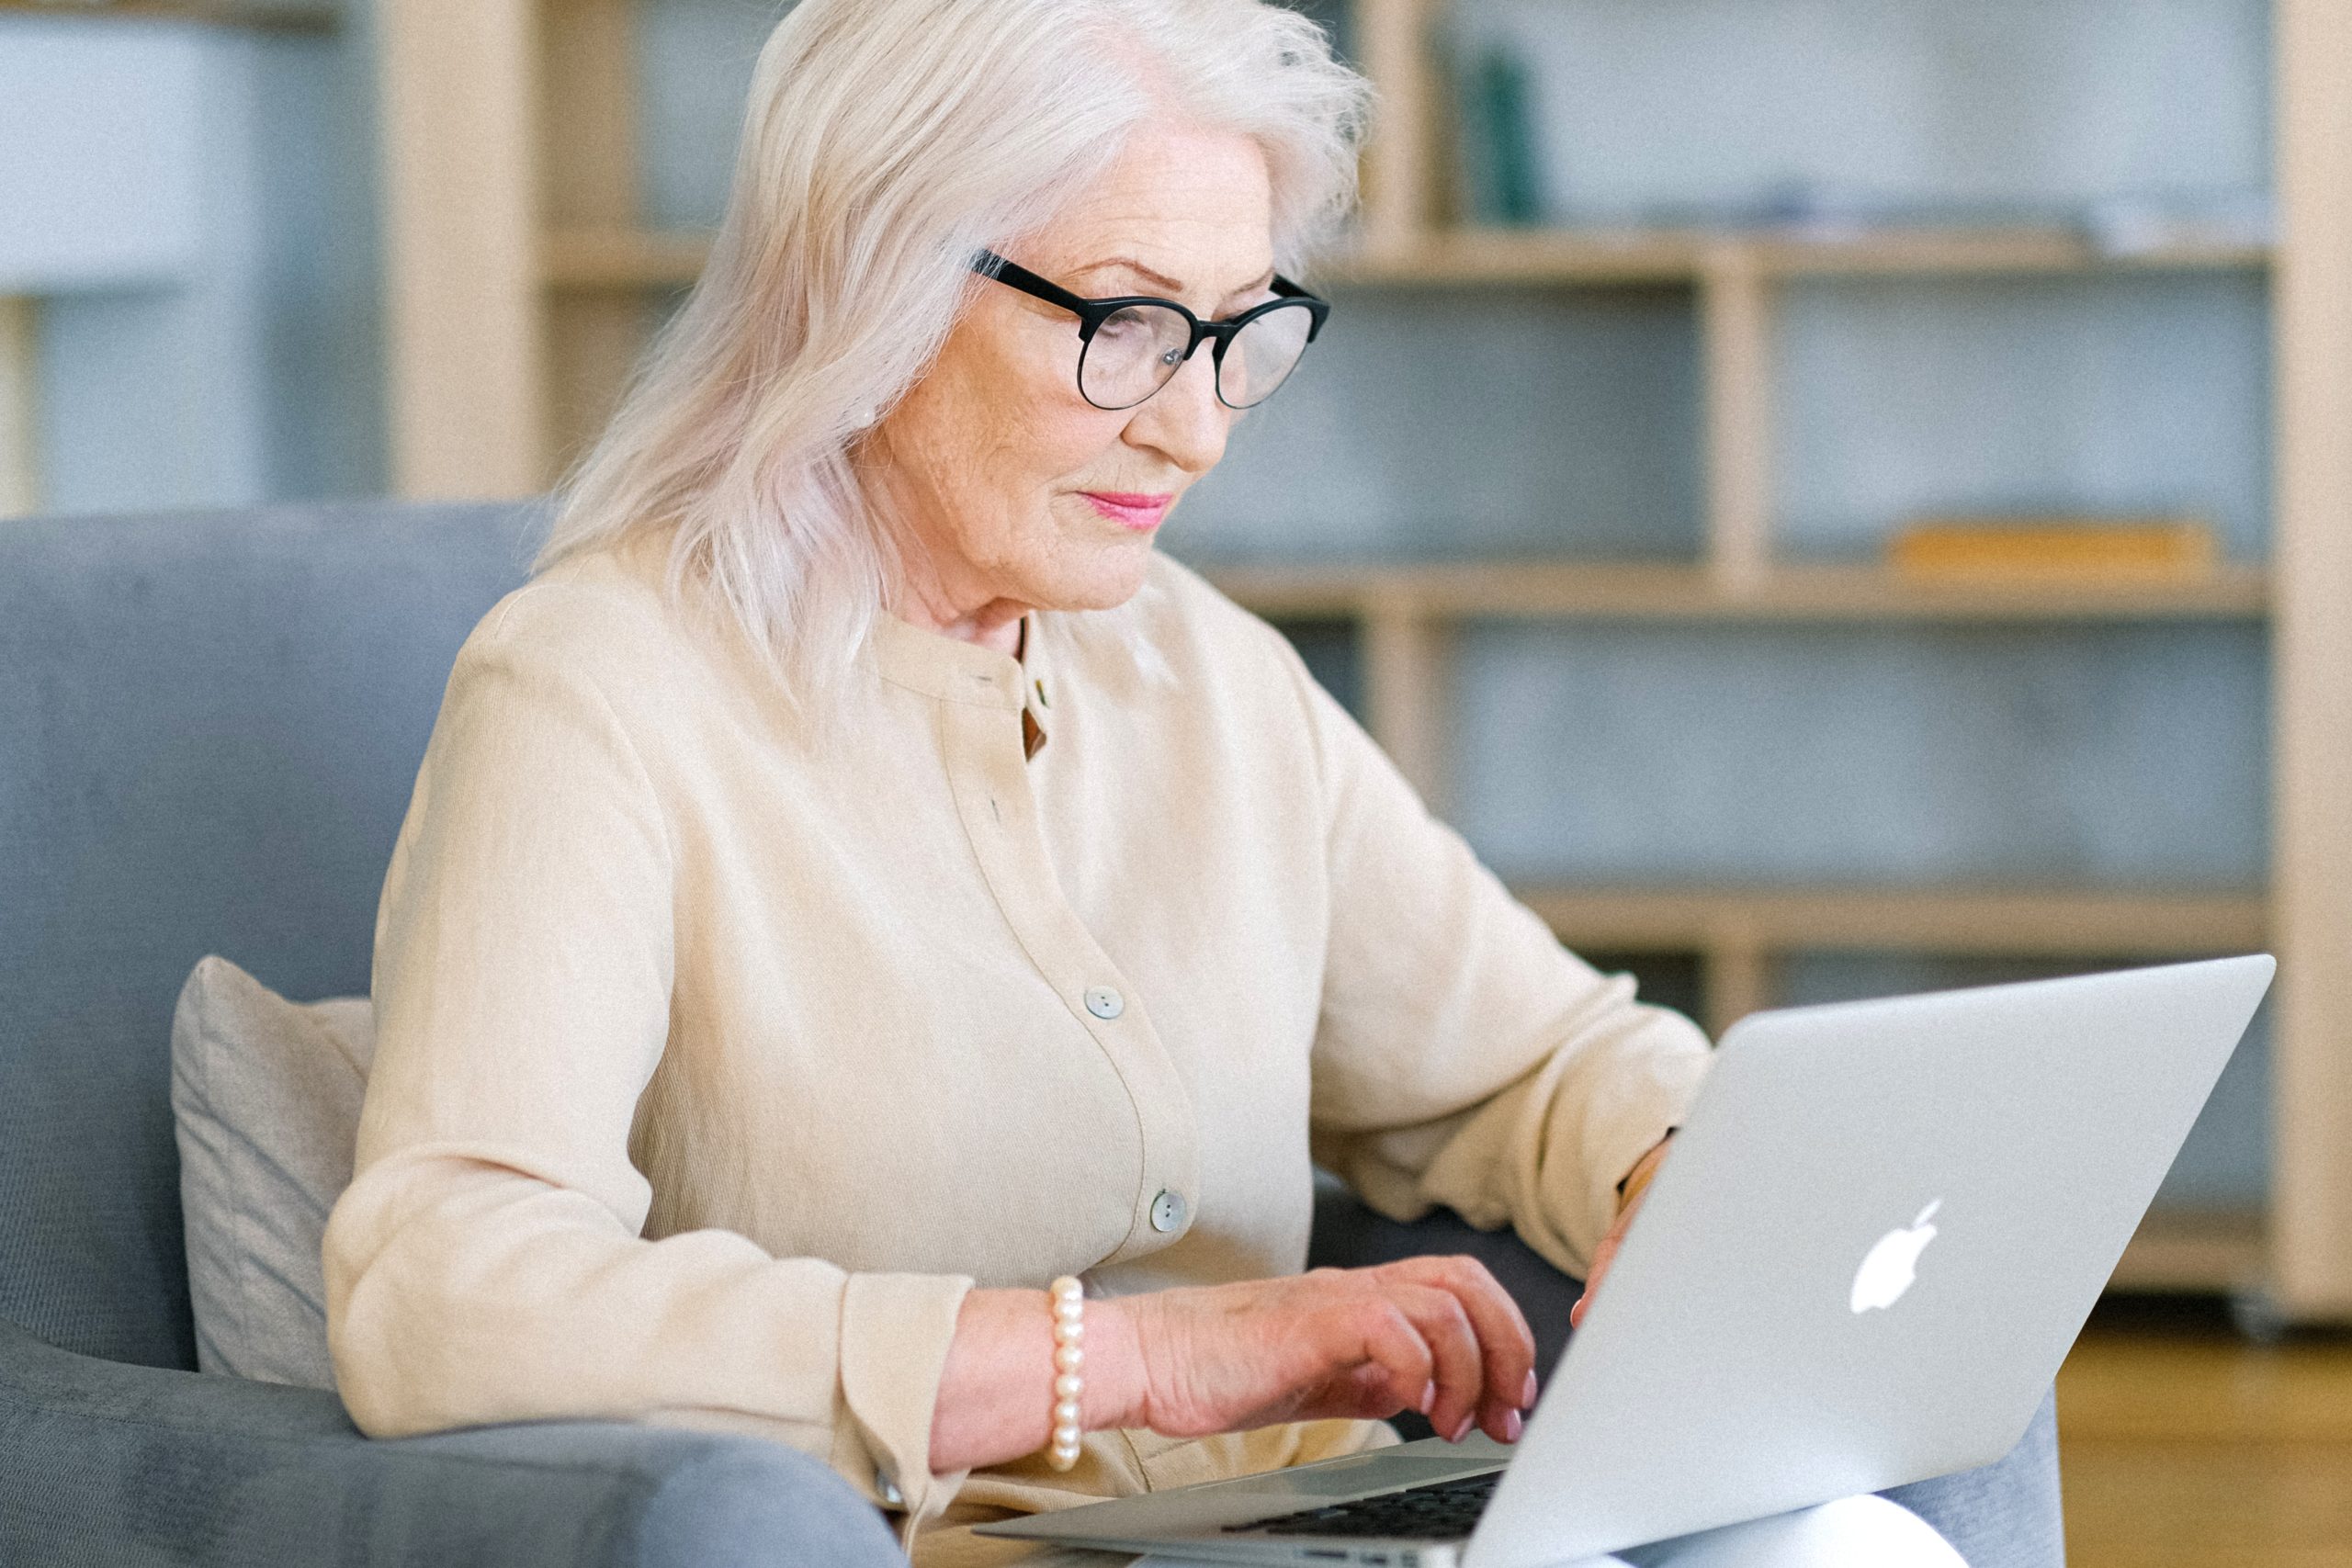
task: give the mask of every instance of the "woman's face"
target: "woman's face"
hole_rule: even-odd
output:
[[[1216,400],[1207,343],[1153,396],[1130,410],[1106,411],[1091,406],[1078,390],[1079,321],[1068,312],[1001,284],[975,279],[976,296],[932,368],[866,439],[859,457],[913,536],[906,542],[907,602],[890,607],[907,619],[1010,649],[1016,618],[1030,608],[1102,608],[1124,603],[1140,585],[1157,529],[1174,502],[1220,458],[1236,413]],[[1271,188],[1265,160],[1255,142],[1242,136],[1155,121],[1136,131],[1122,156],[1048,227],[1005,248],[1010,259],[1082,296],[1154,295],[1176,299],[1204,319],[1232,314],[1272,296]]]

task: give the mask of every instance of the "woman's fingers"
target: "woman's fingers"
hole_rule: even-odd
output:
[[[1434,1431],[1456,1441],[1474,1425],[1481,1410],[1485,1381],[1481,1343],[1464,1303],[1448,1290],[1400,1281],[1387,1286],[1388,1292],[1429,1347],[1434,1366],[1435,1396],[1428,1415]]]
[[[1373,1362],[1385,1374],[1385,1413],[1420,1406],[1423,1392],[1438,1378],[1435,1353],[1419,1325],[1412,1322],[1400,1303],[1385,1292],[1354,1293],[1343,1318],[1347,1342],[1340,1348],[1341,1362]]]
[[[1571,1309],[1570,1321],[1572,1328],[1580,1326],[1604,1276],[1612,1264],[1640,1207],[1641,1200],[1638,1194],[1620,1214],[1603,1237],[1596,1246],[1587,1274],[1584,1292]]]
[[[1419,1282],[1445,1291],[1460,1303],[1478,1340],[1482,1371],[1474,1409],[1477,1425],[1499,1441],[1515,1441],[1518,1434],[1517,1415],[1532,1402],[1528,1395],[1534,1378],[1534,1346],[1532,1332],[1516,1303],[1481,1263],[1468,1257],[1427,1257],[1390,1266]],[[1432,1422],[1442,1435],[1454,1436],[1453,1428]]]

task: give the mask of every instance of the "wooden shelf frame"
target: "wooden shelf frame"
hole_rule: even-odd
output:
[[[2279,1306],[2289,1317],[2352,1320],[2352,8],[2336,0],[2277,0],[2273,28],[2275,153],[2283,246],[2272,276],[2276,599],[2274,628],[2273,919],[2281,966],[2274,999],[2272,1273]]]
[[[639,230],[622,224],[601,226],[577,224],[551,229],[546,236],[541,274],[542,284],[550,290],[571,292],[658,290],[689,287],[699,277],[708,255],[712,237],[700,231],[664,231]]]
[[[0,518],[30,514],[40,504],[38,370],[39,306],[30,297],[0,295]]]
[[[1369,285],[1667,287],[1692,289],[1702,341],[1703,559],[1688,567],[1571,563],[1226,569],[1217,579],[1269,614],[1350,616],[1363,628],[1370,724],[1412,777],[1442,794],[1445,651],[1460,623],[1487,617],[1641,618],[1684,622],[2027,622],[2269,618],[2274,671],[2273,884],[2258,930],[2283,958],[2276,1009],[2273,1237],[2253,1269],[2289,1317],[2352,1319],[2352,10],[2338,0],[2271,0],[2277,238],[2270,245],[2182,244],[2110,254],[2074,229],[1491,231],[1444,227],[1442,92],[1427,44],[1441,0],[1355,0],[1357,50],[1384,100],[1383,130],[1367,155],[1359,242],[1329,275]],[[1922,586],[1881,571],[1785,563],[1773,552],[1774,317],[1786,286],[1810,279],[2097,275],[2200,269],[2263,270],[2273,296],[2274,572],[2234,567],[2194,581]],[[707,236],[644,230],[626,118],[634,96],[627,0],[379,0],[384,83],[391,425],[397,490],[416,497],[520,496],[541,489],[603,416],[644,338],[651,294],[691,285],[707,255]],[[1870,908],[1882,943],[1893,904],[1765,904],[1724,891],[1710,926],[1717,1014],[1767,994],[1772,942],[1818,935],[1795,911]],[[1906,908],[1909,929],[1962,945],[1988,908],[2016,942],[2037,921],[2093,918],[2058,894],[2010,908],[1939,893]],[[2130,913],[2209,937],[2247,934],[2250,895],[2220,910],[2153,895]],[[1628,893],[1611,919],[1660,909]],[[247,6],[139,5],[184,16]]]

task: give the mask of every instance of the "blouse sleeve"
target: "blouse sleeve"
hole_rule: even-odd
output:
[[[1573,953],[1479,862],[1459,833],[1432,817],[1387,757],[1292,656],[1321,772],[1331,905],[1329,941],[1313,1066],[1312,1111],[1317,1159],[1379,1212],[1407,1221],[1441,1203],[1484,1229],[1509,1224],[1549,1261],[1577,1277],[1615,1215],[1618,1181],[1679,1118],[1708,1066],[1708,1041],[1683,1015],[1636,1001],[1631,977],[1602,975]]]
[[[872,1499],[904,1506],[913,1521],[944,1506],[964,1477],[929,1472],[929,1432],[939,1381],[968,1278],[847,1272],[820,1258],[772,1257],[744,1235],[712,1228],[644,1239],[652,1189],[628,1155],[632,1115],[666,1043],[673,969],[673,848],[662,802],[627,730],[576,649],[499,633],[513,599],[460,651],[390,868],[378,915],[373,989],[379,1038],[357,1142],[356,1179],[334,1208],[323,1243],[330,1346],[339,1387],[356,1424],[374,1437],[533,1418],[629,1418],[756,1431],[824,1459]]]

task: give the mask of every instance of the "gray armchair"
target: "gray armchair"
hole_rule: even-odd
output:
[[[540,519],[535,508],[356,505],[139,518],[0,521],[0,1561],[12,1564],[481,1564],[632,1568],[690,1564],[904,1564],[883,1521],[826,1468],[779,1444],[620,1423],[528,1422],[389,1442],[364,1438],[333,1394],[196,1373],[168,1091],[170,1009],[195,959],[220,951],[295,998],[365,992],[376,893],[456,649],[480,615],[522,576]],[[2043,1568],[2059,1562],[2054,1432],[2047,1407],[2018,1452],[1997,1466],[1902,1493],[1983,1568]],[[1572,1287],[1516,1243],[1442,1218],[1408,1227],[1380,1221],[1339,1195],[1318,1214],[1317,1261],[1352,1261],[1441,1248],[1480,1252],[1521,1298],[1549,1348],[1562,1342]]]

